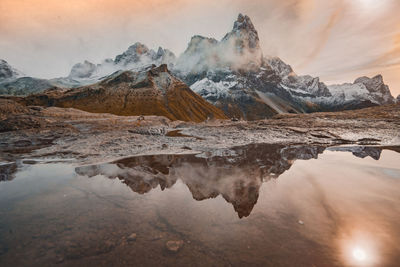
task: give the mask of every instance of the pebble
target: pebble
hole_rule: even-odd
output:
[[[301,225],[304,225],[304,222],[301,220],[300,220],[297,222]]]
[[[166,246],[167,250],[171,252],[176,253],[183,247],[184,243],[184,241],[183,240],[179,240],[177,241],[170,241],[166,242]]]
[[[132,233],[127,239],[128,242],[136,241],[137,235],[136,233]]]
[[[56,263],[61,263],[65,261],[63,260],[65,260],[63,256],[57,256],[55,260]]]

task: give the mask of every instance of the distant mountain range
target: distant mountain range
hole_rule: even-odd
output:
[[[130,46],[128,50],[112,59],[106,59],[99,65],[87,61],[74,65],[68,77],[46,80],[28,77],[13,68],[4,61],[0,61],[0,94],[25,95],[39,93],[51,88],[51,95],[58,91],[69,96],[69,105],[89,111],[114,113],[124,115],[151,114],[158,115],[159,103],[154,99],[147,104],[155,107],[143,105],[133,113],[116,106],[95,106],[102,98],[118,95],[111,90],[121,90],[120,86],[107,83],[112,80],[136,76],[126,83],[131,85],[136,83],[138,73],[144,73],[162,64],[170,80],[181,88],[185,82],[194,91],[210,103],[219,108],[229,117],[236,117],[251,120],[267,118],[280,113],[300,113],[320,111],[332,111],[353,109],[386,104],[392,104],[396,102],[380,74],[372,78],[360,77],[353,82],[339,85],[326,85],[315,77],[297,75],[291,66],[276,57],[263,56],[257,31],[249,17],[239,14],[231,32],[227,33],[221,41],[197,35],[192,38],[183,54],[177,57],[170,51],[161,47],[155,51],[140,43]],[[83,92],[97,89],[102,86],[106,86],[107,90],[100,91],[85,98]],[[142,103],[138,94],[137,98],[130,96],[128,105]],[[191,101],[185,101],[181,109],[192,110]],[[82,108],[79,103],[86,102],[90,110]],[[212,116],[221,117],[215,110],[206,114],[215,114]],[[166,117],[179,119],[172,113]],[[73,88],[68,90],[56,88]],[[56,103],[61,103],[59,98]],[[101,91],[104,95],[99,95]]]

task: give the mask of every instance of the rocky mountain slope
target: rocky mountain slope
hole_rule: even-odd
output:
[[[49,81],[45,79],[41,79],[29,77],[22,77],[14,80],[8,81],[6,81],[2,83],[0,83],[0,94],[7,95],[25,95],[29,94],[42,92],[47,89],[54,87],[54,85]]]
[[[348,83],[337,85],[326,85],[317,78],[312,77],[308,75],[303,76],[299,76],[295,74],[291,67],[278,58],[267,58],[267,63],[274,69],[281,79],[280,85],[284,88],[289,91],[292,96],[299,102],[304,101],[313,103],[318,105],[321,110],[342,110],[363,107],[363,105],[371,106],[375,105],[394,104],[394,99],[390,92],[389,87],[385,84],[381,75],[377,75],[373,78],[361,77],[355,80],[354,83]]]
[[[109,113],[119,115],[153,115],[164,116],[172,120],[177,120],[201,122],[209,118],[222,119],[227,118],[222,111],[207,102],[202,98],[196,94],[184,83],[172,75],[168,70],[167,65],[164,64],[158,67],[153,66],[145,70],[136,72],[132,71],[120,71],[113,74],[104,79],[100,82],[93,85],[72,89],[63,89],[55,88],[40,94],[36,94],[23,98],[19,98],[18,101],[26,105],[53,106],[68,108],[75,108],[90,112],[101,113]]]
[[[239,116],[248,120],[266,118],[278,113],[296,113],[353,109],[370,106],[394,103],[394,99],[380,75],[372,78],[363,77],[358,79],[352,84],[348,84],[327,86],[318,79],[310,76],[298,76],[290,66],[277,57],[263,57],[257,32],[249,17],[240,14],[232,29],[221,41],[199,36],[193,37],[183,55],[178,59],[175,70],[178,76],[182,79],[196,92],[221,109],[229,116]]]

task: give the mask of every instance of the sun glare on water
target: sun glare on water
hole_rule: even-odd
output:
[[[373,234],[359,230],[354,230],[345,234],[338,239],[339,243],[338,244],[341,255],[341,258],[343,262],[343,266],[360,267],[373,267],[378,266],[382,263],[382,259],[380,256],[382,248],[381,243],[377,237]]]
[[[374,248],[373,244],[369,242],[365,242],[363,239],[360,243],[360,241],[356,242],[349,242],[353,244],[349,244],[348,242],[345,248],[344,247],[347,260],[344,261],[346,262],[346,266],[358,266],[362,267],[373,266],[377,266],[378,261],[377,256],[377,252]]]
[[[352,254],[354,259],[359,262],[363,262],[363,261],[367,260],[367,253],[361,248],[356,247],[356,248],[353,249]]]

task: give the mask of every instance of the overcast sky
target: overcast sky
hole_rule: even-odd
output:
[[[198,34],[221,39],[226,32],[230,31],[239,12],[246,14],[250,17],[259,33],[264,54],[281,57],[284,61],[293,66],[297,73],[318,76],[327,83],[352,82],[358,77],[364,75],[370,76],[381,73],[396,97],[400,92],[400,0],[394,0],[217,0],[29,0],[0,0],[0,57],[30,76],[52,78],[68,75],[72,65],[85,59],[99,64],[104,58],[113,58],[125,50],[132,44],[139,41],[154,49],[160,46],[168,48],[178,55],[183,52],[192,35]]]

